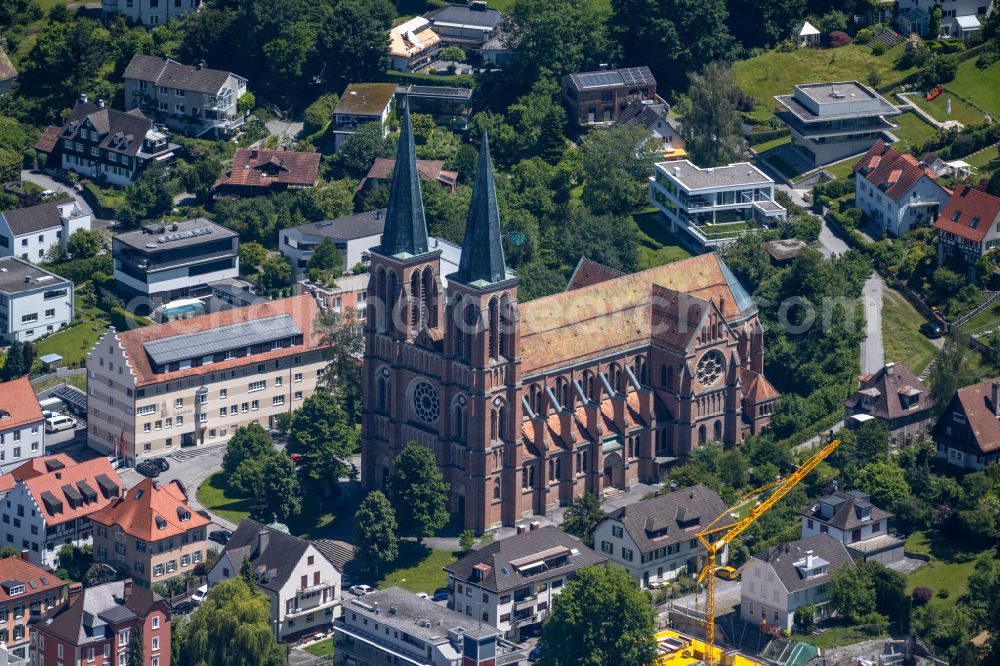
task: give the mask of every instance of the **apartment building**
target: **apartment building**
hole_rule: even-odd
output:
[[[149,224],[137,230],[114,235],[112,245],[116,290],[126,301],[130,311],[144,314],[171,300],[210,294],[212,289],[207,284],[220,280],[234,279],[239,276],[239,237],[236,233],[203,217],[165,225]]]
[[[337,654],[342,663],[360,666],[383,666],[387,664],[418,664],[425,666],[511,666],[527,663],[527,649],[501,638],[498,630],[398,587],[390,587],[359,598],[354,598],[345,604],[343,615],[334,625]]]
[[[195,567],[204,560],[208,548],[207,533],[212,521],[194,512],[189,505],[185,494],[176,481],[162,484],[148,477],[90,517],[94,527],[94,561],[110,564],[133,579],[137,584],[147,587],[174,577],[192,573]]]
[[[335,109],[331,128],[334,134],[334,149],[338,151],[340,147],[360,126],[374,122],[379,123],[385,135],[387,122],[396,92],[396,84],[386,83],[350,83],[341,96]]]
[[[570,120],[582,126],[589,125],[609,125],[616,121],[621,113],[634,101],[657,100],[656,91],[656,82],[648,66],[631,68],[585,72],[569,74],[562,78],[562,92],[564,101],[568,108]]]
[[[90,230],[91,216],[83,211],[74,199],[70,199],[0,212],[0,256],[17,256],[24,260],[40,263],[44,261],[50,249],[57,245],[65,249],[69,238],[74,232],[81,229]]]
[[[42,566],[56,568],[58,549],[65,545],[83,546],[92,542],[91,515],[103,508],[120,494],[122,483],[106,457],[101,457],[80,463],[66,464],[66,458],[51,456],[38,460],[39,464],[44,466],[45,472],[31,475],[17,482],[3,499],[5,508],[0,517],[0,533],[4,534],[0,544],[28,552],[30,562]]]
[[[24,376],[4,383],[0,383],[0,466],[10,468],[44,453],[44,421],[38,401],[28,377]]]
[[[171,666],[171,611],[166,601],[154,592],[133,584],[132,579],[121,580],[83,589],[77,584],[71,587],[69,604],[35,625],[32,634],[32,666],[60,666],[64,664],[112,666],[140,666],[127,661],[127,650],[133,632],[141,630],[143,642],[143,666]]]
[[[938,218],[939,211],[950,195],[937,181],[937,174],[910,154],[901,154],[879,139],[854,166],[856,177],[856,204],[875,225],[891,236],[901,236],[917,226],[931,224]]]
[[[367,265],[370,260],[369,248],[377,246],[385,224],[385,209],[380,209],[312,223],[280,230],[278,246],[281,253],[292,265],[293,279],[300,280],[307,272],[308,264],[316,249],[325,240],[329,238],[344,259],[343,270],[347,270],[358,264]]]
[[[981,257],[991,250],[1000,245],[1000,198],[972,187],[963,185],[956,188],[948,199],[933,226],[937,230],[938,242],[938,264],[942,265],[951,257],[961,258],[969,268],[969,277],[974,278],[977,263]]]
[[[710,249],[734,242],[740,235],[756,227],[773,225],[785,216],[786,210],[774,200],[774,181],[755,166],[747,162],[736,163],[721,167],[703,168],[696,166],[688,159],[655,163],[655,174],[649,178],[649,202],[664,214],[672,233],[684,232],[699,247]]]
[[[175,159],[174,150],[179,146],[168,142],[167,134],[153,124],[152,120],[137,109],[125,112],[107,108],[103,100],[99,100],[97,105],[89,103],[85,94],[75,105],[63,127],[49,126],[35,145],[36,150],[47,155],[50,166],[76,172],[82,176],[124,187],[134,182],[151,162],[170,164]]]
[[[126,331],[111,330],[100,338],[88,356],[88,442],[91,447],[111,455],[117,445],[129,461],[176,450],[181,447],[226,443],[237,427],[254,422],[273,428],[278,414],[290,412],[313,393],[327,363],[316,321],[320,311],[312,296],[302,295]]]
[[[244,560],[250,561],[257,587],[268,597],[271,621],[277,640],[290,640],[330,629],[340,613],[341,573],[312,543],[247,518],[241,522],[207,576],[210,587],[238,576]]]
[[[643,589],[675,579],[680,575],[699,572],[704,565],[705,549],[694,535],[726,511],[726,505],[716,493],[702,484],[698,484],[635,503],[613,511],[597,527],[594,534],[594,547],[612,563],[620,566],[628,571]],[[718,564],[723,565],[728,562],[728,546],[719,553]],[[716,524],[721,530],[733,521],[723,520]]]
[[[116,16],[123,16],[129,24],[140,24],[151,27],[165,24],[171,20],[196,11],[201,7],[202,0],[102,0],[101,8],[105,22],[111,20]]]
[[[871,88],[856,81],[796,84],[793,94],[775,96],[775,100],[786,110],[777,115],[791,128],[791,143],[811,166],[818,167],[867,151],[879,138],[890,143],[896,140],[890,131],[899,127],[888,119],[902,112]]]
[[[846,546],[854,559],[866,561],[873,560],[887,565],[903,559],[905,541],[889,531],[888,522],[894,515],[880,508],[872,503],[870,495],[858,490],[846,491],[836,491],[821,497],[800,510],[802,533],[803,538],[819,534],[829,534]]]
[[[238,99],[247,92],[247,79],[231,72],[208,68],[204,64],[184,65],[167,58],[136,54],[123,72],[126,108],[138,109],[171,127],[198,137],[207,136],[221,138],[232,136],[245,123],[245,116],[238,111]],[[159,0],[163,2],[174,2],[178,0]]]
[[[4,256],[0,261],[0,344],[9,344],[15,340],[32,341],[69,325],[74,315],[74,286],[72,282],[18,258]]]
[[[67,602],[68,584],[44,569],[28,561],[22,552],[22,557],[7,557],[0,560],[0,627],[0,643],[5,644],[13,656],[23,659],[28,658],[33,622],[42,614],[50,612]]]
[[[455,563],[443,567],[448,576],[448,608],[466,615],[471,623],[481,623],[497,628],[506,639],[518,640],[527,627],[539,625],[548,617],[553,598],[563,590],[565,584],[581,568],[608,562],[607,557],[590,549],[579,539],[553,526],[540,527],[536,521],[527,526],[518,525],[516,535],[483,546],[471,552]]]

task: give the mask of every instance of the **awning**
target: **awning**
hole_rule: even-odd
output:
[[[981,23],[975,15],[956,16],[956,22],[961,30],[966,31],[977,30],[981,28]]]
[[[803,25],[799,32],[799,36],[801,37],[817,35],[820,35],[820,31],[809,22],[807,20]]]

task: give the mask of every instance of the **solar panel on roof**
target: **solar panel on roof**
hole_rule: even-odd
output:
[[[650,70],[646,67],[637,67],[633,68],[619,69],[619,73],[626,84],[633,85],[653,84],[655,81]]]
[[[576,76],[581,88],[598,87],[612,85],[618,85],[623,83],[622,77],[618,71],[603,71],[599,72],[593,72],[580,74]]]
[[[303,333],[288,314],[282,314],[277,316],[239,323],[210,330],[174,336],[144,343],[144,348],[154,362],[159,365],[254,345],[299,335]]]

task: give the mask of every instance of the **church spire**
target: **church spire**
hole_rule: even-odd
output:
[[[385,223],[379,253],[386,256],[405,254],[416,256],[428,252],[428,237],[418,170],[416,164],[415,150],[410,113],[408,106],[404,108],[403,120],[394,168]]]
[[[494,283],[502,281],[507,278],[507,273],[502,244],[499,212],[487,133],[484,129],[480,147],[479,158],[459,267],[454,279],[467,284],[478,282]]]

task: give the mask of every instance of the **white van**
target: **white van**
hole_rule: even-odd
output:
[[[68,429],[72,429],[76,427],[77,423],[76,419],[72,417],[64,415],[57,415],[45,419],[45,430],[49,433],[56,432]]]

